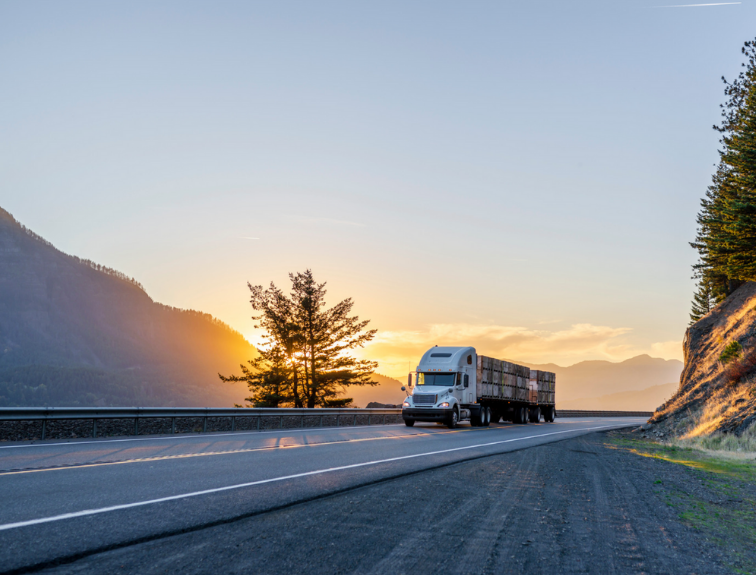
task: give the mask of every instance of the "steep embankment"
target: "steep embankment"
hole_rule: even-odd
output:
[[[738,289],[712,311],[690,327],[686,332],[684,343],[684,366],[678,391],[670,400],[660,407],[649,422],[659,425],[663,430],[676,436],[693,437],[722,432],[740,435],[756,421],[756,365],[754,351],[756,347],[756,282],[749,282]],[[735,341],[739,342],[744,351],[742,356],[725,365],[718,361],[725,347]]]
[[[256,351],[242,336],[208,314],[173,308],[154,302],[137,282],[118,272],[63,253],[19,224],[10,214],[0,208],[0,406],[29,405],[147,405],[231,406],[235,401],[241,403],[246,392],[243,385],[224,384],[218,380],[217,373],[238,371],[238,365],[251,357]]]

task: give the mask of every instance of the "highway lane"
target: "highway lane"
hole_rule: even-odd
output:
[[[141,438],[0,446],[0,493],[4,494],[0,514],[0,569],[5,571],[40,565],[122,545],[228,521],[367,484],[473,458],[540,445],[595,431],[643,423],[641,418],[582,418],[557,420],[554,424],[518,425],[504,424],[483,428],[460,427],[457,431],[433,425],[338,428]]]

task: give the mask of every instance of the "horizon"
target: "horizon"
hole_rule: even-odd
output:
[[[436,342],[472,345],[490,355],[524,363],[570,365],[589,360],[619,362],[640,355],[680,360],[693,290],[695,216],[717,161],[717,124],[724,95],[720,77],[733,78],[740,69],[742,42],[751,38],[755,7],[747,3],[668,9],[630,1],[506,6],[486,1],[472,8],[452,4],[390,3],[379,6],[229,3],[209,9],[203,2],[102,5],[89,2],[37,5],[9,1],[0,6],[0,65],[5,77],[0,108],[3,205],[15,218],[66,253],[99,262],[138,279],[156,302],[212,314],[258,346],[260,333],[253,329],[246,282],[288,288],[287,274],[310,268],[328,287],[329,305],[352,296],[356,313],[380,331],[359,357],[378,360],[381,374],[398,374]]]

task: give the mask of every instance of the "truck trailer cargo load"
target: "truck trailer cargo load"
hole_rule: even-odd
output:
[[[479,355],[473,347],[441,347],[435,346],[423,355],[415,372],[409,374],[408,383],[409,393],[402,406],[402,416],[406,426],[413,426],[416,421],[445,423],[450,428],[456,427],[459,422],[469,420],[472,426],[488,426],[491,422],[510,421],[520,424],[542,421],[553,422],[555,417],[555,373],[535,370],[509,362]]]

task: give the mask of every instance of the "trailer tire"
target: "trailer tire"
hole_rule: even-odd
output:
[[[541,422],[540,421],[541,416],[540,407],[534,407],[536,408],[531,408],[529,411],[529,418],[530,422],[537,423]]]
[[[482,426],[487,427],[490,425],[491,417],[491,411],[489,407],[484,407],[482,412],[483,416],[482,421]]]
[[[529,423],[528,422],[528,408],[526,407],[521,407],[520,410],[520,423],[525,424]]]
[[[452,412],[450,416],[448,418],[446,423],[447,427],[451,429],[455,429],[458,425],[459,416],[458,415],[457,409],[455,408]]]
[[[407,427],[413,427],[415,423],[415,420],[411,419],[404,419],[404,422]]]

